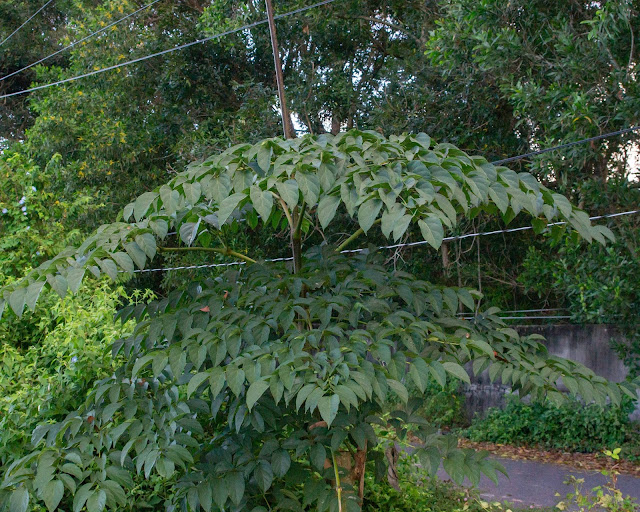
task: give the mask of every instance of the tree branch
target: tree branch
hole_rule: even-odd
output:
[[[369,21],[375,23],[381,24],[400,32],[412,38],[416,43],[421,44],[422,42],[418,37],[411,33],[405,28],[401,26],[391,22],[377,18],[368,16],[350,16],[352,17],[344,16],[338,16],[339,18],[346,19],[360,19],[365,21]]]
[[[336,252],[340,252],[344,250],[350,243],[356,239],[362,234],[365,232],[362,228],[359,228],[336,249]],[[382,219],[380,218],[374,221],[373,225],[379,224],[380,223]]]
[[[195,252],[199,251],[206,252],[212,252],[228,256],[232,256],[248,263],[255,263],[257,261],[245,255],[235,251],[227,247],[221,248],[190,247],[159,247],[157,252]]]
[[[272,193],[276,198],[280,204],[288,221],[289,225],[292,231],[294,229],[295,225],[286,203],[281,197],[273,192]]]

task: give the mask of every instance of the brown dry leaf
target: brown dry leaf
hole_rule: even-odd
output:
[[[613,468],[611,459],[600,453],[572,453],[553,450],[544,450],[530,447],[495,444],[486,442],[474,442],[467,439],[459,439],[459,447],[470,448],[477,450],[485,450],[497,456],[518,460],[533,460],[546,463],[561,464],[588,471],[599,471]],[[640,466],[628,461],[619,461],[615,464],[615,468],[619,473],[640,476]]]

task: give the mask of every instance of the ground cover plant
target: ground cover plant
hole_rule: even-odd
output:
[[[192,166],[158,189],[143,194],[123,209],[121,221],[102,226],[77,249],[69,249],[3,289],[0,305],[18,315],[35,307],[42,289],[51,289],[63,296],[104,277],[130,277],[162,254],[199,251],[225,255],[241,263],[214,278],[192,282],[160,299],[122,309],[120,319],[136,321],[132,334],[113,344],[113,354],[124,362],[113,374],[97,382],[86,404],[57,423],[38,425],[31,438],[35,450],[7,466],[0,487],[0,502],[11,511],[23,512],[33,503],[91,512],[132,508],[126,492],[141,479],[160,481],[165,492],[160,506],[168,510],[360,510],[364,496],[367,459],[384,475],[395,458],[381,455],[374,426],[392,428],[397,439],[420,439],[418,458],[431,474],[443,463],[452,480],[478,482],[481,474],[494,478],[499,466],[484,454],[458,448],[455,436],[443,434],[417,413],[421,400],[411,398],[406,386],[411,380],[421,395],[432,376],[443,388],[452,377],[468,383],[467,362],[476,374],[485,370],[525,396],[561,402],[566,398],[556,387],[558,378],[587,401],[619,403],[623,394],[634,396],[633,383],[611,384],[581,365],[548,354],[537,336],[522,337],[501,322],[494,308],[481,312],[471,321],[457,316],[460,308],[477,311],[479,293],[462,288],[441,287],[387,267],[375,250],[342,253],[372,230],[395,242],[406,235],[419,237],[436,250],[441,245],[445,229],[483,212],[509,221],[525,211],[539,233],[554,218],[567,222],[552,229],[555,237],[572,228],[589,241],[613,238],[607,228],[591,225],[586,214],[527,175],[491,165],[482,157],[470,157],[450,144],[435,144],[425,134],[384,137],[378,133],[355,130],[335,136],[306,136],[295,140],[269,139],[255,145],[241,144]],[[289,261],[257,261],[227,245],[229,231],[237,230],[242,218],[245,229],[277,225],[290,239]],[[345,237],[331,228],[338,213],[353,219],[352,232]],[[387,413],[389,390],[405,405]],[[176,229],[181,243],[167,235]]]
[[[437,477],[429,476],[419,465],[418,458],[403,455],[398,464],[398,473],[399,477],[398,488],[393,487],[385,480],[376,479],[371,473],[366,476],[366,488],[363,507],[363,512],[417,512],[516,512],[520,509],[506,503],[489,502],[479,496],[477,492],[472,489],[458,486],[449,481],[442,481]],[[526,507],[531,512],[542,512],[549,509]]]
[[[637,425],[629,420],[629,415],[633,409],[633,400],[624,398],[621,406],[600,406],[572,400],[560,405],[543,402],[525,403],[515,398],[508,402],[504,409],[490,409],[485,417],[475,419],[464,435],[473,441],[484,441],[493,443],[535,446],[545,449],[554,449],[564,451],[594,453],[607,449],[612,450],[618,447],[624,447],[623,457],[637,461],[638,440],[637,435]]]

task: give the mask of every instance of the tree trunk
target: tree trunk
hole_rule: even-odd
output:
[[[341,477],[341,487],[347,485],[352,487],[357,493],[359,503],[362,505],[364,494],[365,472],[367,456],[367,443],[366,440],[364,449],[359,449],[354,453],[347,451],[341,451],[336,456],[336,460],[338,467],[345,471],[345,475]],[[333,465],[331,459],[325,459],[325,469],[330,469]],[[332,485],[335,486],[336,482],[332,480]]]
[[[446,242],[441,245],[442,251],[442,262],[444,270],[448,272],[448,269],[450,265],[449,249],[447,244]]]
[[[337,135],[340,131],[341,126],[341,122],[337,115],[333,115],[332,118],[332,122],[331,131],[332,135]]]

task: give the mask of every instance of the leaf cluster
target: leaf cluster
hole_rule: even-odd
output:
[[[377,133],[353,131],[335,136],[307,136],[294,140],[269,139],[255,145],[241,144],[190,167],[167,184],[140,196],[123,210],[124,222],[103,225],[77,249],[69,249],[41,265],[17,286],[5,288],[0,299],[0,314],[7,303],[19,316],[27,305],[32,310],[43,287],[51,288],[61,295],[77,291],[87,272],[98,278],[104,273],[114,280],[121,273],[132,275],[136,266],[141,270],[153,259],[170,229],[178,231],[185,247],[197,246],[224,254],[243,257],[226,247],[215,246],[215,234],[245,215],[249,226],[279,222],[283,215],[293,237],[317,223],[326,236],[330,234],[329,225],[341,207],[360,226],[353,236],[367,232],[377,223],[386,238],[399,240],[412,224],[418,226],[423,240],[436,249],[442,244],[445,228],[454,228],[460,215],[472,218],[481,212],[500,213],[507,223],[522,211],[531,214],[536,231],[543,231],[550,220],[561,218],[588,241],[595,239],[602,243],[613,236],[607,227],[591,225],[587,214],[573,207],[565,197],[548,190],[527,173],[516,173],[504,167],[495,167],[480,157],[471,157],[449,144],[433,145],[426,134],[394,136],[387,139]],[[559,234],[563,228],[554,225],[554,233]]]
[[[488,368],[492,378],[500,377],[523,395],[563,399],[555,387],[560,376],[572,390],[601,402],[619,399],[619,390],[631,393],[627,386],[610,384],[580,365],[549,356],[534,335],[523,339],[488,311],[475,324],[455,316],[461,303],[473,309],[474,296],[465,290],[439,288],[402,273],[392,273],[365,255],[350,257],[329,252],[308,254],[300,274],[290,274],[284,266],[254,264],[240,272],[232,271],[211,282],[193,283],[189,290],[177,291],[161,300],[126,308],[120,313],[123,320],[135,317],[137,324],[131,336],[115,343],[113,352],[127,361],[110,377],[99,382],[85,408],[56,424],[40,425],[33,433],[34,452],[10,465],[1,488],[5,500],[17,500],[25,492],[42,497],[51,511],[68,491],[74,498],[74,509],[100,510],[121,508],[135,476],[158,476],[175,490],[164,506],[170,509],[184,505],[193,510],[244,510],[269,505],[298,510],[311,505],[318,510],[334,510],[337,505],[335,492],[327,482],[333,478],[333,468],[325,463],[332,453],[374,447],[379,441],[374,426],[392,427],[399,439],[420,438],[418,454],[424,466],[434,474],[441,462],[456,482],[466,477],[477,483],[482,472],[495,479],[496,465],[482,453],[458,449],[455,437],[441,435],[414,411],[417,404],[409,397],[406,385],[410,380],[423,392],[430,377],[444,386],[451,377],[470,381],[465,365],[472,361],[475,374]],[[407,406],[383,417],[390,390]],[[287,490],[300,486],[304,490],[301,502]],[[381,472],[385,470],[383,458],[376,460]],[[351,493],[348,507],[358,507]]]

